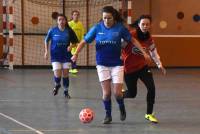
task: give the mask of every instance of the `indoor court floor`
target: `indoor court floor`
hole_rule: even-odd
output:
[[[16,69],[12,71],[0,68],[0,134],[200,134],[200,68],[175,68],[167,69],[167,75],[163,76],[157,69],[152,69],[156,85],[156,103],[154,111],[159,120],[159,124],[153,124],[144,119],[144,117],[146,110],[146,89],[140,81],[138,84],[138,96],[134,99],[126,99],[125,102],[127,114],[127,118],[125,121],[121,122],[119,118],[119,112],[117,104],[114,98],[112,98],[113,102],[113,111],[112,109],[113,120],[112,124],[108,124],[106,125],[101,123],[104,117],[104,111],[101,98],[102,94],[96,71],[95,69],[80,69],[77,75],[70,75],[70,89],[71,99],[64,98],[63,93],[63,89],[60,89],[58,95],[54,97],[52,94],[53,82],[53,72],[49,69]],[[79,120],[79,112],[86,107],[93,109],[95,113],[95,118],[90,124],[82,124]]]

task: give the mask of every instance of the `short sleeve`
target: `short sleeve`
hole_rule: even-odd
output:
[[[47,33],[47,34],[45,38],[45,44],[49,44],[48,43],[51,38],[52,34],[52,29],[54,28],[50,28]]]
[[[132,38],[130,33],[127,28],[123,26],[121,31],[122,37],[126,42],[131,42],[131,38]]]
[[[85,36],[84,39],[87,43],[90,43],[95,39],[97,31],[97,25],[96,25],[94,26],[93,26]]]

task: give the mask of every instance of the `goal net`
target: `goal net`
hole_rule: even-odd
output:
[[[14,65],[50,65],[50,60],[46,61],[43,57],[44,57],[44,39],[47,32],[50,27],[56,25],[55,17],[56,13],[64,13],[67,17],[69,22],[71,17],[71,13],[74,9],[80,11],[80,20],[83,24],[87,32],[87,30],[101,19],[101,10],[103,6],[111,5],[117,9],[121,8],[120,7],[120,1],[118,0],[60,0],[16,0],[13,5],[14,11],[14,15],[13,13],[14,19]],[[95,45],[87,45],[80,54],[77,64],[80,66],[96,66],[95,59]]]

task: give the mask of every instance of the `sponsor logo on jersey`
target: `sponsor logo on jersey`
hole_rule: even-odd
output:
[[[136,47],[134,47],[136,46],[132,47],[132,53],[138,55],[143,55],[141,51]],[[143,48],[146,52],[146,48],[144,47]]]
[[[108,44],[112,45],[115,44],[113,45],[117,44],[117,41],[99,41],[99,44],[102,45],[108,45]]]
[[[119,36],[119,32],[114,32],[113,31],[112,36],[116,37]]]
[[[67,44],[65,43],[59,43],[58,41],[57,46],[65,46]]]
[[[100,32],[97,33],[100,35],[104,35],[106,33]]]
[[[146,72],[150,73],[152,72],[148,69],[148,71]]]
[[[53,36],[59,37],[57,36],[61,36],[56,34]]]

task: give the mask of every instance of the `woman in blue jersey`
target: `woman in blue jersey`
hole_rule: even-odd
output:
[[[71,56],[72,56],[70,51],[70,43],[72,43],[73,44],[78,42],[77,38],[74,32],[68,25],[66,16],[62,14],[59,14],[57,17],[57,26],[49,29],[49,30],[45,39],[45,53],[44,55],[45,59],[48,59],[48,51],[49,41],[51,40],[50,52],[52,67],[53,67],[54,75],[55,86],[53,90],[53,94],[54,96],[58,94],[58,91],[61,86],[61,77],[63,81],[64,92],[64,96],[68,98],[70,98],[68,91],[69,85],[69,79],[68,74],[71,63]]]
[[[134,42],[138,47],[144,54],[144,56],[148,56],[147,55],[143,50],[140,45],[136,40],[132,38],[129,32],[124,26],[122,21],[123,21],[118,11],[111,6],[107,6],[102,9],[102,20],[97,24],[91,28],[84,38],[78,45],[76,52],[71,59],[76,62],[79,53],[86,43],[91,43],[94,39],[96,42],[96,58],[97,70],[102,89],[103,94],[103,98],[102,96],[104,106],[106,113],[106,115],[103,121],[103,124],[107,124],[111,123],[112,119],[111,110],[111,87],[113,87],[113,92],[115,96],[117,102],[119,106],[120,112],[120,118],[123,122],[126,118],[126,112],[124,104],[123,96],[121,90],[122,90],[122,86],[124,73],[124,69],[122,61],[120,58],[121,52],[121,39],[125,40],[127,42]]]

